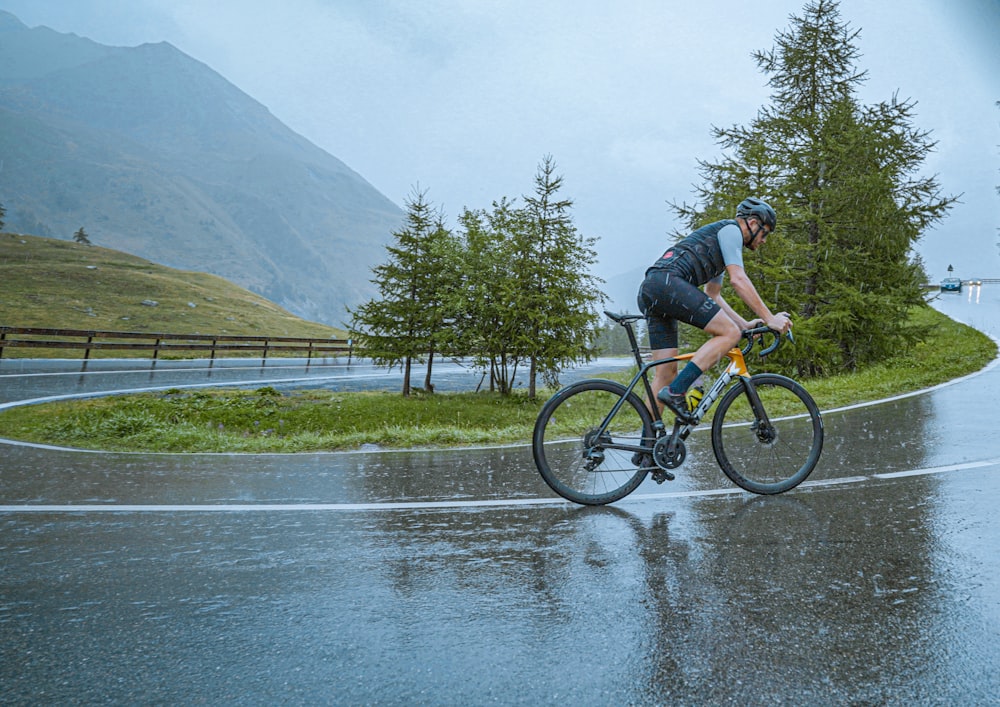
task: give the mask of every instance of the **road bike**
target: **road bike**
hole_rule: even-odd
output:
[[[647,373],[656,366],[691,360],[693,353],[644,363],[632,324],[643,315],[604,313],[625,328],[638,370],[627,385],[607,379],[585,379],[561,389],[544,404],[535,423],[531,445],[535,463],[543,479],[559,495],[578,504],[601,505],[620,500],[635,490],[650,474],[657,483],[675,479],[674,472],[687,457],[685,440],[719,400],[711,422],[711,442],[715,457],[724,474],[741,488],[756,494],[777,494],[790,490],[806,479],[816,466],[822,452],[824,433],[822,415],[810,394],[794,379],[771,373],[750,374],[745,359],[758,343],[760,358],[774,352],[782,343],[782,334],[764,326],[742,332],[744,345],[727,352],[728,365],[692,406],[687,421],[677,416],[669,434],[656,404],[647,405],[640,393],[649,401],[656,401]],[[774,340],[765,347],[768,335]]]

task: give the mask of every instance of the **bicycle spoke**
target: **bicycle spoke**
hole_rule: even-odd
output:
[[[651,417],[643,402],[631,393],[616,415],[601,429],[604,419],[626,392],[624,386],[610,381],[584,381],[563,390],[549,401],[540,413],[533,440],[533,450],[538,468],[543,478],[557,493],[572,501],[587,504],[604,504],[620,499],[636,488],[646,476],[647,469],[638,467],[643,458],[633,450],[643,443],[643,434],[652,435]]]
[[[737,484],[756,493],[779,493],[794,487],[809,475],[817,462],[822,448],[823,434],[821,418],[815,404],[801,386],[787,378],[770,374],[761,374],[752,378],[767,417],[763,422],[757,420],[747,395],[739,388],[731,389],[720,404],[713,427],[713,443],[718,461],[724,472]]]

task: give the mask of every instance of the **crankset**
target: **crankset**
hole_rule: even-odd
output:
[[[665,470],[678,468],[684,461],[686,457],[686,447],[683,440],[675,438],[674,435],[660,437],[657,441],[653,449],[653,459],[660,468]],[[672,473],[669,478],[673,478]]]

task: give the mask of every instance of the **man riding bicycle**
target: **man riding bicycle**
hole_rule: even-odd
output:
[[[790,330],[791,322],[788,313],[771,314],[744,270],[742,249],[758,250],[776,226],[776,212],[763,200],[751,197],[738,204],[736,219],[726,219],[701,227],[671,247],[647,270],[637,296],[638,306],[647,319],[653,360],[675,357],[678,353],[678,320],[696,326],[711,335],[678,375],[676,362],[654,368],[653,390],[657,390],[660,410],[665,406],[686,422],[690,419],[685,397],[687,390],[704,372],[718,363],[722,356],[739,342],[742,332],[762,323],[783,334]],[[749,322],[739,315],[721,296],[724,273],[728,273],[732,287],[759,319]]]

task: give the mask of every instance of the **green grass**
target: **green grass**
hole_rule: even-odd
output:
[[[535,418],[548,393],[544,392],[533,402],[521,393],[506,397],[488,393],[456,393],[416,394],[406,399],[396,392],[340,393],[325,391],[299,391],[283,393],[269,387],[256,390],[173,391],[20,407],[0,413],[0,437],[72,447],[121,451],[182,452],[300,452],[346,450],[374,444],[381,448],[415,448],[463,446],[529,442]],[[989,338],[926,307],[913,311],[914,321],[932,326],[933,338],[900,354],[897,358],[854,374],[803,381],[823,411],[918,390],[979,370],[996,356],[996,346]],[[620,372],[616,377],[628,380],[629,374]]]
[[[347,332],[294,316],[277,305],[222,278],[212,275],[168,268],[119,251],[61,240],[0,232],[0,270],[3,274],[3,286],[0,290],[0,325],[8,326],[167,333],[289,336],[314,338],[345,337]],[[65,350],[11,349],[4,351],[4,357],[66,356]],[[122,357],[127,352],[113,351],[103,355]],[[156,307],[142,304],[146,300],[157,302]]]
[[[808,389],[824,411],[867,401],[886,398],[940,384],[980,370],[997,356],[997,345],[987,336],[965,325],[958,323],[929,307],[913,309],[910,320],[915,324],[928,327],[932,332],[931,337],[891,359],[857,372],[807,381]]]
[[[380,447],[430,447],[491,444],[521,441],[533,423],[538,406],[521,395],[503,397],[496,394],[418,394],[406,399],[394,392],[334,393],[326,391],[298,391],[283,393],[268,386],[254,391],[227,389],[191,392],[181,390],[15,408],[0,415],[0,436],[67,446],[123,451],[138,450],[158,452],[293,452],[343,450],[374,444]]]

